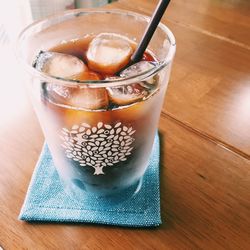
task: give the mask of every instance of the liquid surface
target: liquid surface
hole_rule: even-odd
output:
[[[87,65],[88,65],[86,54],[89,47],[90,42],[94,39],[95,36],[92,36],[88,35],[83,38],[76,39],[59,44],[51,48],[49,51],[54,52],[62,53],[72,55],[77,57],[81,60]],[[157,59],[149,52],[145,52],[143,56],[142,61],[157,62]],[[98,75],[102,81],[103,80],[108,77],[112,77],[115,75],[109,74],[105,74],[93,70],[92,69],[93,73],[99,74]],[[134,51],[136,47],[136,44],[131,41],[130,44],[133,50]],[[78,80],[91,80],[91,78],[89,79],[84,78],[80,79]]]
[[[143,81],[115,87],[109,87],[107,83],[107,88],[85,88],[79,84],[78,86],[65,86],[57,84],[43,83],[43,96],[50,102],[65,107],[81,110],[101,111],[119,109],[147,99],[157,92],[159,80],[157,75]],[[158,62],[151,53],[145,52],[143,56],[142,61],[127,68],[120,72],[120,76],[106,73],[98,66],[96,71],[89,67],[89,62],[87,54],[92,46],[92,41],[97,38],[89,35],[82,38],[64,42],[50,49],[49,52],[41,52],[38,56],[35,63],[35,67],[44,72],[57,77],[64,78],[69,74],[69,79],[84,81],[89,80],[97,80],[124,78],[137,75],[154,67]],[[111,54],[102,52],[101,54],[111,58],[120,60],[119,56],[113,54],[110,48]],[[124,40],[130,47],[133,52],[136,46],[132,41]],[[115,68],[114,64],[110,64],[105,71]],[[117,53],[123,49],[115,48]],[[112,36],[105,33],[104,36]],[[100,66],[106,67],[105,64]],[[98,61],[98,55],[94,55],[96,56]],[[104,62],[109,60],[104,59]]]

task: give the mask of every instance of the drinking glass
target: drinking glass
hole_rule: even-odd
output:
[[[76,81],[57,78],[47,75],[37,70],[32,66],[36,57],[40,51],[46,51],[62,42],[81,38],[87,35],[96,35],[100,33],[115,33],[125,36],[135,43],[139,42],[150,18],[136,13],[117,10],[93,10],[79,9],[64,12],[34,23],[29,26],[20,34],[17,45],[17,55],[26,71],[27,85],[31,94],[33,105],[39,120],[52,156],[55,167],[64,186],[66,192],[75,197],[90,195],[98,197],[129,197],[136,194],[140,189],[144,174],[147,169],[154,139],[157,132],[157,128],[165,93],[168,85],[171,67],[175,52],[175,39],[171,31],[160,22],[148,47],[148,51],[157,58],[158,63],[152,68],[142,73],[138,73],[130,77],[124,78],[111,78],[104,80],[94,80]],[[148,94],[145,98],[123,106],[114,106],[107,109],[94,110],[68,104],[67,90],[72,90],[81,92],[86,90],[107,91],[122,91],[139,84]],[[65,90],[65,95],[61,94],[59,99],[55,97],[57,88]],[[93,100],[99,98],[97,94],[92,96]]]

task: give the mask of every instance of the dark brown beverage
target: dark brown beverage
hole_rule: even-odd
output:
[[[156,131],[155,119],[159,114],[158,89],[157,76],[144,81],[117,87],[109,87],[108,83],[106,88],[88,88],[79,86],[66,86],[50,83],[44,83],[41,98],[41,112],[45,118],[50,149],[57,156],[53,159],[66,185],[74,185],[88,192],[104,195],[125,189],[138,182],[146,169],[154,135],[152,131]],[[50,49],[50,51],[76,57],[83,61],[87,69],[71,78],[75,81],[113,79],[116,75],[89,69],[86,54],[90,43],[94,37],[87,36],[84,38],[62,43]],[[157,63],[155,58],[147,51],[142,60]],[[38,66],[39,56],[34,66]],[[131,43],[133,50],[135,45]]]
[[[57,171],[66,189],[83,196],[76,196],[82,202],[89,194],[95,194],[99,196],[114,196],[124,197],[125,191],[138,186],[147,168],[150,155],[169,78],[171,66],[175,51],[175,40],[170,30],[162,24],[158,25],[142,61],[130,66],[130,59],[134,51],[136,44],[141,38],[149,20],[147,17],[138,14],[114,10],[74,10],[57,15],[33,24],[23,31],[19,38],[18,55],[27,70],[27,82],[33,99],[33,103],[48,145]],[[131,194],[135,193],[137,189],[132,190]]]

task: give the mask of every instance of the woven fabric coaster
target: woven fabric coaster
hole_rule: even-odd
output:
[[[19,216],[19,219],[27,221],[67,222],[86,223],[94,223],[134,227],[144,227],[157,226],[161,224],[160,209],[159,167],[159,159],[160,155],[159,146],[159,136],[156,135],[150,158],[149,165],[143,179],[140,191],[133,197],[120,203],[109,206],[103,206],[102,202],[97,202],[89,198],[82,202],[74,200],[69,196],[65,192],[53,163],[50,152],[47,145],[45,143],[38,162],[36,166],[27,192],[26,197]]]

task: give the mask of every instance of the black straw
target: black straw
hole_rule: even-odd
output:
[[[138,46],[134,53],[131,57],[131,60],[130,64],[133,64],[138,62],[142,59],[144,51],[145,51],[157,27],[168,5],[170,1],[171,0],[160,0],[156,8],[148,25]]]

